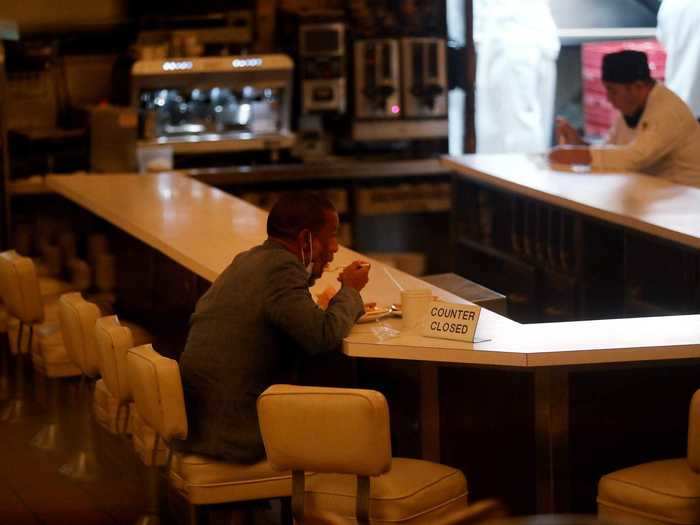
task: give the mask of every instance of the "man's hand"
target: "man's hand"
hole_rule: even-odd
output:
[[[368,273],[370,268],[370,264],[364,261],[354,261],[343,269],[337,279],[345,286],[348,286],[357,290],[358,292],[362,290],[368,281]]]
[[[586,145],[585,141],[581,137],[574,127],[570,123],[565,117],[556,117],[556,137],[558,145]]]
[[[591,165],[592,159],[588,146],[559,146],[552,149],[549,154],[549,161],[553,163],[571,165]]]

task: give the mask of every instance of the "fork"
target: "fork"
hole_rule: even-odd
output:
[[[341,270],[348,266],[349,265],[338,265],[333,267],[325,269],[324,271],[327,272],[336,272]],[[368,263],[363,263],[362,262],[361,267],[366,267],[371,265]]]

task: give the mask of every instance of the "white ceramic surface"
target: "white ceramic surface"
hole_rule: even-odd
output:
[[[432,297],[433,296],[429,288],[414,288],[401,291],[402,323],[404,332],[421,333]]]
[[[475,337],[490,339],[479,344],[429,338],[402,332],[402,319],[382,319],[376,323],[358,324],[344,342],[344,353],[355,356],[526,367],[609,363],[635,361],[700,358],[700,315],[522,325],[483,308]],[[234,255],[264,240],[266,213],[221,191],[180,175],[171,173],[154,175],[48,176],[49,187],[133,235],[192,271],[211,281],[226,267]],[[392,281],[380,262],[372,260],[348,249],[341,248],[331,266],[344,265],[358,259],[369,260],[372,264],[369,283],[362,293],[364,301],[385,305],[400,302],[400,287],[406,289],[428,287],[439,299],[463,304],[468,302],[393,268],[390,273],[398,283]],[[330,285],[338,287],[337,273],[326,273],[312,291],[318,294]],[[391,328],[378,336],[377,324]]]
[[[506,154],[477,154],[458,157],[443,157],[441,164],[476,181],[482,182],[551,204],[696,248],[700,248],[700,188],[675,184],[661,178],[633,173],[578,173],[552,169],[542,155]]]

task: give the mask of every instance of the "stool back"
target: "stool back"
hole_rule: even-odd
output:
[[[99,355],[100,373],[109,391],[118,401],[120,405],[133,400],[128,375],[126,360],[127,351],[134,346],[131,330],[127,327],[120,324],[116,315],[100,317],[95,323],[95,337]]]
[[[391,464],[391,451],[388,403],[382,394],[372,390],[274,385],[263,392],[257,400],[258,417],[268,460],[278,470],[311,471],[321,473],[335,473],[362,476],[377,476],[389,471]]]
[[[127,350],[127,367],[129,380],[137,411],[149,426],[153,428],[162,439],[168,442],[174,439],[186,439],[188,430],[183,391],[178,363],[157,353],[149,343]]]
[[[99,358],[95,334],[95,325],[97,320],[101,315],[99,308],[93,303],[86,301],[79,292],[72,292],[61,295],[59,299],[59,318],[66,350],[70,359],[80,368],[84,375],[93,378],[98,376],[100,371]]]
[[[700,389],[694,393],[691,401],[689,411],[688,437],[687,452],[687,459],[690,467],[695,473],[700,473]]]
[[[33,261],[29,258],[19,255],[14,250],[10,250],[0,253],[0,290],[9,313],[19,319],[22,323],[29,324],[41,323],[44,318],[43,303],[39,286],[39,281]]]

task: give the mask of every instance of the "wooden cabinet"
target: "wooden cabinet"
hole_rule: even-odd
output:
[[[453,228],[454,266],[456,272],[508,296],[510,316],[520,322],[557,321],[635,316],[695,313],[700,309],[700,254],[698,250],[629,229],[467,178],[456,174],[453,184]]]

